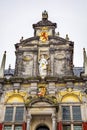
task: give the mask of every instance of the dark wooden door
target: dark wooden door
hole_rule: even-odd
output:
[[[35,130],[48,130],[50,129],[46,126],[40,126]]]

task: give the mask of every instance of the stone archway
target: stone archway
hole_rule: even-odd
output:
[[[36,130],[51,130],[45,125],[41,125],[37,127]]]
[[[58,106],[55,102],[55,98],[52,98],[52,99],[49,97],[36,97],[38,98],[33,98],[27,102],[26,106],[27,114],[27,130],[56,130],[56,120],[57,122],[56,118],[56,115],[58,107]]]

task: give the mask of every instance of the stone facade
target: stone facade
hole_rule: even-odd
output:
[[[9,66],[9,69],[4,71],[4,77],[1,72],[0,85],[0,130],[87,130],[87,86],[86,61],[87,59],[85,49],[84,52],[84,64],[83,68],[74,67],[73,62],[73,56],[74,44],[71,40],[70,42],[67,34],[65,39],[60,37],[59,35],[55,33],[55,29],[58,25],[48,20],[48,14],[45,10],[42,14],[42,20],[34,25],[33,23],[34,33],[34,37],[26,39],[21,38],[20,43],[15,44],[16,52],[16,59],[15,68],[13,71]]]

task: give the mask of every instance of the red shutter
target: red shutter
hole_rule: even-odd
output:
[[[22,130],[26,130],[26,122],[23,122],[22,126]]]
[[[0,124],[0,130],[2,130],[2,126],[3,126],[1,122]]]
[[[83,125],[83,130],[87,130],[87,122],[83,122],[82,127]]]
[[[62,122],[60,122],[62,121],[58,122],[58,130],[62,130]]]

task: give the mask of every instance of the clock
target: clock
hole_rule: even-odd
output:
[[[46,31],[42,31],[40,34],[40,39],[42,42],[46,42],[48,39],[48,33]]]

